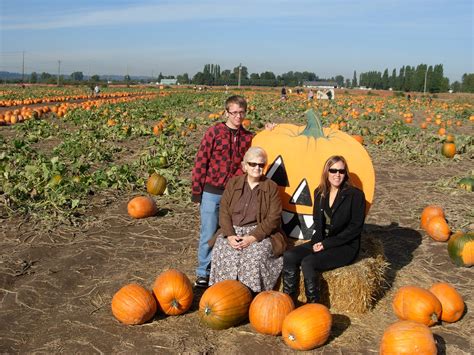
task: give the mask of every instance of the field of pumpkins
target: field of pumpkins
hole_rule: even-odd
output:
[[[385,91],[336,90],[335,100],[306,101],[306,95],[290,94],[287,101],[281,101],[278,88],[229,88],[229,94],[222,87],[199,92],[189,88],[104,88],[100,97],[90,97],[87,88],[26,87],[2,86],[0,90],[0,291],[0,348],[1,352],[164,353],[290,353],[308,349],[315,353],[390,353],[468,354],[472,352],[473,291],[474,219],[474,95],[438,94],[432,100],[413,92],[409,101],[404,95]],[[383,246],[385,265],[383,280],[367,311],[336,311],[337,304],[309,305],[297,304],[277,290],[253,295],[238,281],[219,283],[205,290],[193,288],[199,230],[199,210],[190,200],[190,176],[196,150],[206,128],[222,119],[224,100],[231,94],[242,94],[250,102],[245,127],[259,133],[267,122],[305,126],[307,113],[311,108],[329,135],[344,131],[360,143],[369,156],[375,170],[375,191],[363,232]],[[300,163],[301,170],[312,168]]]

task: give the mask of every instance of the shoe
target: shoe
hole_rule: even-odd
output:
[[[209,281],[209,277],[198,276],[195,282],[195,287],[203,288],[207,288],[208,286]]]
[[[320,280],[319,275],[310,279],[304,278],[305,294],[307,299],[307,303],[320,303]]]
[[[289,269],[284,267],[282,271],[283,291],[283,292],[287,294],[292,298],[295,303],[296,301],[299,288],[299,281],[300,273],[299,269]]]

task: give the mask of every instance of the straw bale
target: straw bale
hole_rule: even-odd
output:
[[[373,307],[378,297],[382,293],[385,282],[386,272],[389,265],[384,255],[383,244],[376,236],[366,233],[362,235],[360,253],[356,261],[350,265],[336,269],[324,272],[321,279],[321,303],[326,305],[334,312],[365,313]],[[303,274],[300,274],[300,286],[299,290],[298,301],[305,303],[306,299],[304,288]],[[296,241],[295,245],[301,244],[301,241]],[[282,290],[281,282],[278,289]]]

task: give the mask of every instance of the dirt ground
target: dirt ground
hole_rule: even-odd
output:
[[[182,270],[194,281],[199,220],[197,207],[158,199],[159,212],[156,217],[142,220],[131,220],[126,213],[126,204],[130,197],[111,193],[95,197],[88,221],[79,227],[63,226],[49,231],[25,219],[3,219],[0,234],[0,320],[0,353],[29,352],[56,353],[291,353],[281,338],[257,334],[248,323],[227,330],[215,331],[200,324],[197,308],[202,291],[196,290],[192,309],[182,316],[166,317],[159,313],[151,322],[141,326],[124,326],[113,318],[110,307],[112,295],[123,285],[133,281],[149,287],[159,273],[170,267]],[[451,176],[455,165],[439,168],[401,165],[395,158],[381,160],[374,156],[377,184],[375,200],[367,220],[366,230],[377,234],[383,243],[390,266],[385,293],[372,311],[362,315],[334,314],[334,324],[329,342],[323,347],[316,349],[312,353],[376,353],[385,327],[397,320],[391,309],[391,301],[397,287],[410,284],[428,287],[435,281],[447,281],[453,284],[465,298],[467,312],[459,322],[452,324],[443,323],[432,327],[441,354],[469,354],[472,350],[471,328],[473,303],[471,295],[474,284],[473,269],[456,268],[449,259],[445,244],[435,242],[418,229],[420,211],[427,203],[439,203],[446,207],[447,218],[453,222],[460,216],[472,216],[473,195],[463,190],[444,191],[436,183]]]

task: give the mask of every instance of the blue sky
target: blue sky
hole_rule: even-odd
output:
[[[249,73],[260,73],[267,70],[280,74],[291,70],[315,72],[319,77],[331,77],[339,74],[352,79],[354,69],[359,73],[372,70],[398,69],[404,65],[443,64],[445,77],[460,81],[463,73],[474,73],[473,24],[474,19],[473,0],[233,0],[172,0],[167,1],[137,0],[0,0],[0,70],[22,72],[22,51],[25,51],[25,73],[31,71],[56,73],[59,59],[64,75],[78,70],[88,74],[158,75],[159,71],[166,75],[188,73],[191,77],[208,63],[219,64],[222,70],[235,68],[240,63],[247,66]]]

